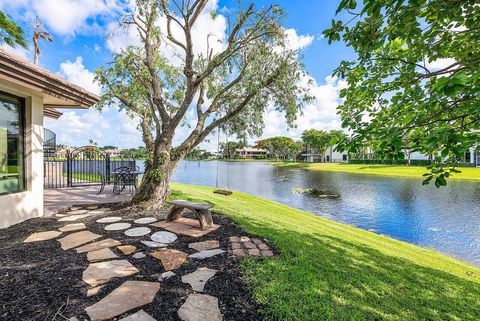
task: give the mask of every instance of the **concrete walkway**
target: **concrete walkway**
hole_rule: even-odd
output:
[[[53,215],[59,211],[70,207],[74,205],[89,204],[115,203],[118,202],[126,202],[130,200],[132,196],[129,191],[123,192],[119,195],[113,194],[112,186],[107,186],[101,195],[97,195],[100,186],[84,186],[82,187],[51,189],[44,189],[44,215],[49,216]]]

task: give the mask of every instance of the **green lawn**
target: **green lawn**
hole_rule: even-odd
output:
[[[228,197],[214,194],[212,188],[172,183],[172,197],[207,202],[215,205],[215,210],[229,216],[251,234],[267,238],[281,254],[274,259],[247,259],[242,262],[247,277],[250,281],[256,301],[262,305],[262,311],[273,320],[372,320],[376,319],[395,320],[480,320],[480,269],[468,264],[433,251],[338,223],[264,199],[237,192]]]
[[[319,171],[342,172],[375,175],[393,176],[402,177],[414,177],[420,179],[424,178],[421,176],[428,171],[425,167],[415,166],[400,166],[378,165],[349,164],[333,163],[304,163],[282,162],[276,164],[277,166],[288,167],[306,170]],[[470,180],[480,180],[480,168],[456,168],[461,171],[461,173],[453,174],[449,179]]]

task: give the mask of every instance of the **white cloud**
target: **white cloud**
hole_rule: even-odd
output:
[[[315,37],[310,35],[298,35],[296,30],[292,28],[288,29],[286,29],[285,32],[287,39],[287,49],[294,50],[300,50],[310,46],[315,39]]]
[[[455,59],[451,58],[443,58],[428,62],[425,65],[425,67],[432,71],[443,69],[448,67],[456,62]]]
[[[84,67],[82,57],[78,56],[74,62],[68,60],[60,64],[60,74],[64,77],[69,81],[89,91],[98,95],[101,93],[101,87],[98,83],[94,81],[94,74]]]
[[[2,44],[0,47],[1,48],[11,52],[22,58],[26,60],[32,60],[33,53],[28,49],[19,46],[13,47],[12,47],[6,44]]]

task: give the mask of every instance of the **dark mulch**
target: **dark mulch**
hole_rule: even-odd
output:
[[[29,220],[0,231],[0,321],[17,320],[65,320],[75,315],[80,320],[89,320],[83,309],[97,302],[127,280],[156,281],[164,271],[160,261],[150,256],[137,260],[123,254],[115,248],[111,249],[121,258],[127,258],[141,272],[130,277],[113,279],[102,287],[98,295],[87,298],[85,293],[89,287],[82,280],[82,274],[88,265],[86,254],[76,254],[75,250],[63,251],[56,240],[31,243],[22,243],[31,233],[57,229],[71,222],[58,222],[53,218],[40,218]],[[151,304],[142,308],[148,313],[158,320],[179,320],[176,312],[192,291],[189,285],[181,283],[181,276],[194,271],[199,267],[207,267],[220,270],[206,285],[204,293],[218,297],[224,320],[260,320],[261,316],[256,313],[258,307],[253,301],[247,284],[240,269],[239,260],[227,252],[205,260],[188,260],[179,268],[175,270],[176,276],[160,282],[160,290]],[[127,221],[147,215],[146,213],[129,209],[117,209],[108,213],[87,218],[80,221],[86,224],[88,230],[135,246],[146,254],[155,250],[142,245],[139,240],[149,240],[148,236],[136,238],[126,237],[122,231],[105,231],[102,224],[94,223],[97,219],[106,216],[122,216]],[[228,236],[239,235],[248,235],[233,222],[224,216],[213,214],[214,223],[222,225],[218,230],[200,238],[181,237],[169,247],[191,254],[196,251],[188,248],[189,243],[213,239],[220,240],[221,248],[228,249]],[[163,219],[167,211],[148,214]],[[136,311],[132,310],[120,317],[124,317]],[[161,229],[150,227],[153,233]]]

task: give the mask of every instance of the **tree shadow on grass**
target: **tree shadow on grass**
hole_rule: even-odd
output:
[[[258,230],[264,229],[264,236],[274,241],[281,253],[277,259],[245,262],[248,277],[256,284],[255,292],[262,303],[267,303],[265,313],[275,319],[301,320],[348,319],[363,320],[367,319],[406,320],[480,320],[480,284],[467,275],[463,278],[436,268],[422,266],[411,261],[382,253],[378,250],[329,235],[293,233],[286,230],[268,230],[263,226],[258,226]],[[479,273],[473,267],[468,273]]]

